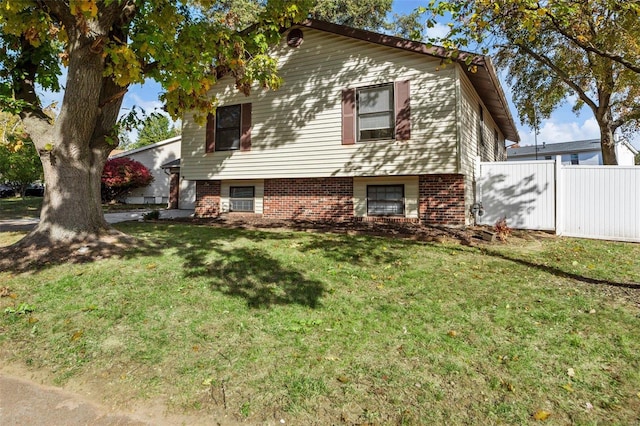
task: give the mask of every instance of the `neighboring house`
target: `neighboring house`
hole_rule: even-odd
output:
[[[132,190],[124,201],[129,204],[167,204],[170,208],[193,209],[195,204],[195,184],[180,178],[179,174],[181,149],[181,137],[177,136],[152,144],[113,155],[109,158],[128,157],[141,163],[147,167],[154,176],[154,181],[148,186]],[[172,190],[173,198],[170,197],[170,188],[171,184],[175,185]],[[173,168],[166,167],[167,163],[175,164]]]
[[[285,83],[276,91],[264,91],[255,85],[249,97],[237,92],[232,76],[222,77],[210,92],[219,101],[216,113],[209,116],[206,127],[196,124],[191,114],[184,114],[182,135],[182,176],[196,182],[196,215],[209,217],[224,214],[254,214],[267,218],[309,220],[406,220],[437,224],[463,225],[472,222],[471,206],[474,202],[474,165],[478,155],[485,161],[506,160],[505,139],[517,142],[519,137],[506,100],[489,58],[478,56],[469,68],[464,62],[464,54],[451,64],[444,58],[446,51],[420,43],[343,26],[311,20],[283,32],[282,42],[271,51],[279,61],[279,72]]]
[[[560,154],[562,164],[567,165],[603,165],[600,139],[593,139],[587,140],[557,143],[543,143],[537,146],[515,146],[507,149],[507,161],[551,160]],[[623,140],[616,142],[615,147],[616,156],[619,165],[634,165],[635,155],[639,153],[629,142]]]

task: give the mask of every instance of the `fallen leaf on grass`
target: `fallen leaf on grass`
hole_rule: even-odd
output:
[[[511,382],[502,380],[502,386],[510,392],[515,392],[515,387]]]
[[[84,330],[78,330],[72,335],[71,340],[71,341],[75,341],[81,338],[84,332],[82,331]]]
[[[345,376],[338,376],[337,379],[340,383],[348,383],[349,381],[349,379]]]
[[[538,410],[533,414],[533,418],[538,421],[546,421],[549,417],[551,413],[548,412],[543,410]]]
[[[569,392],[573,392],[574,390],[571,384],[572,383],[568,383],[564,385],[563,384],[562,388]]]

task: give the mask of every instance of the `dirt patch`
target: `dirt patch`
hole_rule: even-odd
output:
[[[64,263],[84,263],[119,255],[134,245],[140,243],[137,239],[122,233],[114,229],[114,230],[95,236],[80,238],[72,241],[60,242],[53,242],[41,239],[30,239],[29,235],[16,243],[6,247],[0,247],[0,271],[13,271],[17,272],[38,270],[53,265]]]

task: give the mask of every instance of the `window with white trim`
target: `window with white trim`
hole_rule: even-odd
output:
[[[254,186],[230,186],[230,212],[254,212],[255,188]]]
[[[386,139],[394,139],[394,134],[395,118],[393,84],[385,84],[385,85],[363,88],[359,88],[356,95],[357,109],[357,127],[358,140],[362,141]]]
[[[367,185],[367,216],[404,216],[405,211],[404,192],[404,185]]]

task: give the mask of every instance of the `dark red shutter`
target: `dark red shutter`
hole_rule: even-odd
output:
[[[342,144],[345,145],[355,144],[356,140],[356,93],[355,89],[344,89],[342,92]]]
[[[207,117],[206,132],[206,152],[208,153],[215,152],[215,130],[216,128],[215,113],[209,113]]]
[[[241,104],[241,126],[240,149],[242,151],[251,151],[251,125],[252,103],[247,103],[245,104]]]
[[[405,81],[399,81],[395,82],[394,92],[395,94],[395,109],[396,113],[395,132],[395,136],[396,140],[409,140],[411,131],[410,110],[410,84],[409,79]]]

